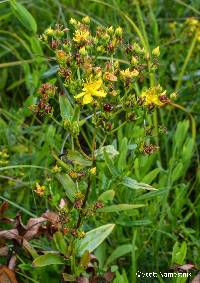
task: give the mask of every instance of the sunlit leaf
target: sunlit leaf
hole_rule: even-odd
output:
[[[132,248],[132,244],[123,244],[125,245],[118,246],[111,254],[107,259],[106,264],[107,265],[108,265],[120,257],[125,255],[126,254],[131,252],[133,247]]]
[[[108,190],[104,192],[98,197],[98,200],[105,202],[110,201],[112,201],[115,195],[115,191],[113,190]]]
[[[32,264],[33,264],[34,267],[41,267],[45,266],[52,265],[64,264],[62,257],[56,254],[51,253],[47,253],[45,254],[40,256],[35,259]]]
[[[113,212],[123,211],[128,210],[135,209],[145,206],[142,204],[116,204],[118,205],[113,205],[104,207],[96,210],[98,211],[96,212],[108,212],[106,213]]]
[[[73,202],[74,200],[75,193],[77,192],[77,189],[75,184],[69,175],[65,174],[56,174],[56,177],[58,180],[62,185],[65,190],[66,194],[69,199],[69,200]]]
[[[77,247],[78,253],[81,255],[86,251],[92,252],[94,250],[108,237],[113,230],[115,226],[115,224],[107,224],[102,226],[101,226],[86,233],[86,234],[85,238],[84,238],[78,242]]]
[[[37,25],[35,20],[31,14],[23,5],[16,1],[12,0],[10,2],[13,12],[18,19],[24,26],[26,28],[31,31],[35,33],[37,32]]]
[[[137,191],[137,189],[150,190],[156,190],[156,189],[149,185],[144,183],[140,183],[133,179],[129,177],[124,177],[121,182],[122,185],[123,183],[123,185],[132,189],[136,189]]]

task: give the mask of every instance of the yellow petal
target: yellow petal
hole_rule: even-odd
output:
[[[106,96],[106,92],[102,91],[104,90],[100,90],[98,91],[94,91],[93,94],[94,96],[101,97],[105,97]]]
[[[98,90],[101,86],[102,84],[102,80],[100,80],[102,79],[98,80],[93,83],[94,84],[93,88],[94,86],[94,90]]]
[[[78,99],[84,96],[85,94],[85,92],[82,92],[77,95],[73,97],[76,99]]]
[[[92,102],[93,100],[92,96],[88,94],[84,95],[82,104],[85,105],[83,104],[88,104]]]

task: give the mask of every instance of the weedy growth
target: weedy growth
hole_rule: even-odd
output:
[[[101,177],[99,169],[104,161],[116,185],[125,184],[125,176],[115,168],[113,160],[119,153],[115,150],[113,145],[107,144],[107,138],[114,135],[122,127],[129,123],[139,123],[143,130],[143,134],[135,138],[135,155],[151,155],[160,148],[155,142],[155,135],[167,133],[165,127],[161,125],[158,132],[153,129],[158,126],[153,124],[150,113],[171,103],[167,93],[158,83],[154,86],[150,85],[150,75],[159,68],[158,58],[161,50],[157,47],[149,54],[135,41],[126,43],[123,37],[123,29],[119,27],[109,27],[97,26],[95,30],[90,27],[90,17],[84,17],[81,21],[70,19],[70,29],[57,25],[53,28],[48,28],[39,38],[53,53],[58,66],[58,77],[42,85],[37,92],[38,102],[29,107],[39,117],[49,117],[67,133],[72,147],[66,147],[60,156],[55,150],[52,152],[55,162],[50,173],[43,183],[39,182],[35,184],[34,193],[41,201],[45,199],[50,205],[53,198],[51,181],[54,177],[64,186],[66,195],[60,199],[54,202],[57,212],[46,212],[39,218],[29,220],[28,224],[24,226],[19,218],[11,221],[15,225],[14,229],[0,232],[4,239],[9,239],[20,245],[34,258],[33,265],[37,267],[52,264],[64,264],[62,271],[63,280],[80,282],[81,278],[90,278],[91,282],[97,282],[98,278],[103,278],[105,282],[111,282],[114,274],[107,271],[98,269],[98,261],[92,253],[113,230],[115,224],[106,224],[86,233],[94,218],[98,219],[100,213],[108,213],[133,209],[144,206],[140,204],[121,204],[114,200],[115,190],[106,191],[102,194],[98,192],[97,184]],[[35,238],[44,235],[54,242],[54,250],[41,255],[42,251],[33,249],[27,242],[27,233],[30,233],[29,226]],[[151,190],[153,187],[143,184],[138,184],[135,180],[131,180],[136,186]],[[86,132],[90,134],[92,142],[86,140]],[[141,94],[138,90],[140,85],[142,89]],[[38,222],[30,226],[30,222]]]

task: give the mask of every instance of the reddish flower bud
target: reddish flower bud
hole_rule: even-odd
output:
[[[107,103],[105,103],[103,107],[105,112],[110,112],[112,109],[113,108],[111,104]]]

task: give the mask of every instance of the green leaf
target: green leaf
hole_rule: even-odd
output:
[[[20,114],[25,117],[29,117],[28,116],[32,115],[31,109],[30,111],[28,107],[34,104],[36,104],[37,98],[35,96],[31,95],[24,101],[23,106],[22,110],[21,108]]]
[[[10,3],[12,10],[14,14],[18,19],[24,26],[26,28],[34,33],[38,32],[37,31],[37,25],[35,20],[29,11],[21,4],[16,1],[12,0],[10,2]]]
[[[150,172],[146,175],[145,176],[142,180],[143,183],[151,184],[157,176],[159,173],[160,172],[160,168],[156,168]]]
[[[181,148],[186,137],[187,132],[189,127],[189,122],[188,120],[184,120],[179,122],[174,136],[174,144],[177,149],[180,149]]]
[[[72,282],[76,281],[76,277],[73,275],[65,273],[61,274],[63,275],[63,278],[65,282]]]
[[[116,176],[118,175],[118,173],[113,161],[109,156],[107,152],[105,150],[104,152],[104,159],[107,166],[111,174],[111,175]]]
[[[45,254],[40,256],[35,259],[32,264],[33,264],[34,267],[41,267],[51,265],[65,264],[64,263],[63,259],[59,255],[51,253],[47,253]]]
[[[128,141],[126,137],[124,137],[121,142],[120,147],[120,154],[118,158],[118,168],[122,170],[123,170],[127,163],[126,164],[126,160],[128,149]]]
[[[67,251],[67,248],[66,243],[64,239],[63,234],[59,231],[55,232],[53,235],[53,239],[55,243],[57,250],[61,252],[61,253],[65,255]]]
[[[86,269],[90,261],[90,254],[88,250],[86,250],[83,254],[80,261],[80,266],[84,268],[85,269]]]
[[[153,222],[147,219],[142,219],[144,220],[140,220],[126,221],[116,221],[116,224],[119,225],[123,226],[130,227],[149,225]]]
[[[75,184],[71,178],[68,174],[58,174],[60,173],[56,174],[56,177],[58,180],[62,185],[65,190],[67,196],[72,203],[74,200],[75,193],[77,192],[77,188]]]
[[[123,177],[122,182],[121,180],[121,184],[123,184],[123,185],[132,189],[136,189],[151,190],[158,190],[149,185],[144,183],[140,183],[136,181],[136,180],[129,177]]]
[[[116,272],[116,276],[113,282],[114,283],[129,283],[125,270],[124,269],[122,274],[120,274],[117,270]]]
[[[59,98],[60,110],[62,119],[65,120],[70,120],[71,122],[73,115],[73,109],[71,105],[71,104],[66,96],[67,95],[60,95]]]
[[[110,201],[112,201],[115,195],[115,191],[113,190],[108,190],[104,192],[98,197],[98,200],[105,202]]]
[[[72,150],[74,151],[70,150],[69,149],[67,156],[68,159],[73,161],[74,164],[85,167],[86,166],[92,166],[92,161],[88,160],[84,158],[83,157],[78,151]]]
[[[123,244],[125,245],[118,246],[112,253],[108,258],[105,265],[107,266],[111,264],[109,263],[111,263],[120,257],[123,256],[128,253],[132,252],[132,244]]]
[[[104,152],[106,152],[109,157],[110,158],[112,159],[120,153],[115,149],[113,145],[106,145],[108,146],[104,146],[100,148],[95,151],[95,156],[97,160],[104,160]]]
[[[192,138],[187,138],[183,146],[182,150],[182,154],[181,158],[184,164],[185,163],[190,163],[190,159],[191,159],[193,154],[195,142],[194,141]]]
[[[138,197],[137,200],[137,201],[140,200],[146,200],[150,199],[154,198],[153,199],[158,196],[162,196],[163,194],[167,194],[169,191],[169,189],[160,189],[156,191],[149,192]]]
[[[79,255],[81,255],[86,251],[92,252],[94,250],[108,237],[114,228],[115,226],[115,224],[108,224],[101,226],[86,233],[86,235],[84,239],[78,241],[77,248]]]
[[[114,205],[108,206],[98,209],[97,208],[97,212],[107,212],[105,213],[116,212],[121,211],[134,209],[146,206],[143,204],[117,204],[119,205]]]
[[[183,166],[182,162],[179,162],[173,170],[171,177],[172,183],[174,183],[176,181],[182,176],[183,172]]]
[[[172,257],[172,264],[178,264],[180,265],[184,263],[184,260],[186,256],[187,252],[187,246],[186,242],[183,242],[181,245],[181,247],[178,242],[176,242],[173,248]]]

